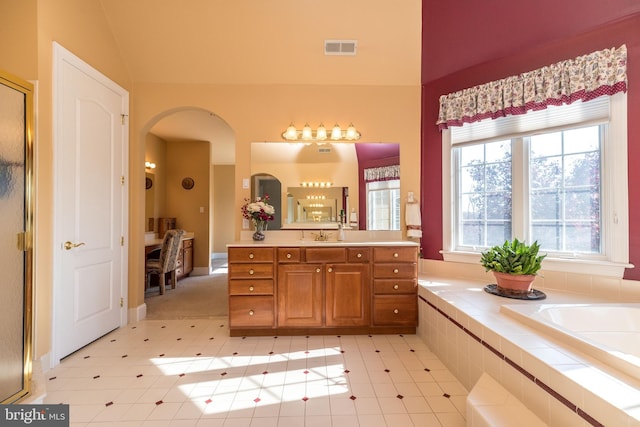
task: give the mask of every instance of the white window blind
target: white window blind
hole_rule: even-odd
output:
[[[610,96],[602,96],[586,102],[578,101],[571,104],[558,106],[550,106],[543,110],[530,111],[522,115],[514,115],[493,119],[488,119],[460,126],[451,127],[451,142],[453,145],[471,142],[477,143],[500,137],[509,138],[544,130],[545,132],[579,123],[582,125],[603,123],[609,121],[610,111]]]

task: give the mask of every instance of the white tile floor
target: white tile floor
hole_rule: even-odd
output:
[[[60,365],[46,373],[47,391],[46,403],[70,403],[71,426],[249,426],[396,427],[409,426],[464,427],[466,390],[416,335],[329,336],[291,337],[229,337],[226,318],[215,319],[147,320],[117,330],[63,360]]]

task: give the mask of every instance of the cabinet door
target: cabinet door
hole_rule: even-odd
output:
[[[367,326],[370,322],[370,297],[371,293],[369,275],[369,264],[329,264],[325,266],[326,272],[325,280],[326,284],[326,326]]]
[[[322,307],[323,297],[321,264],[288,264],[278,266],[277,286],[278,294],[277,300],[278,320],[278,327],[299,327],[322,326]]]

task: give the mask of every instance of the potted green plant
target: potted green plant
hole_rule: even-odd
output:
[[[512,296],[519,296],[528,294],[531,290],[532,283],[541,267],[541,262],[547,255],[538,255],[540,247],[536,240],[531,246],[516,238],[511,241],[505,241],[503,245],[496,245],[487,250],[482,252],[480,261],[486,271],[492,271],[496,279],[498,291],[501,293]]]

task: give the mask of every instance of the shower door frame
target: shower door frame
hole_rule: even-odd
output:
[[[17,249],[23,253],[23,282],[22,325],[23,338],[22,347],[22,388],[18,390],[12,390],[8,396],[0,395],[0,404],[13,403],[29,394],[31,390],[33,342],[33,257],[34,203],[35,199],[34,188],[34,155],[33,146],[34,124],[34,85],[28,82],[0,69],[0,84],[23,94],[24,104],[24,195],[24,229],[16,232]],[[14,304],[17,302],[4,299],[5,303]]]

